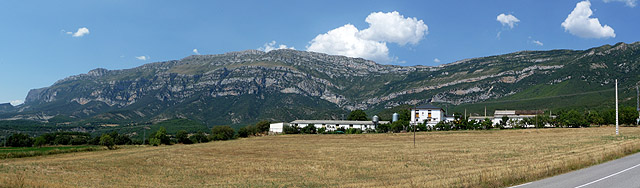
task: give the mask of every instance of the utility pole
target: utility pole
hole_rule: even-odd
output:
[[[414,134],[413,137],[414,135],[413,139],[414,149],[416,146],[416,127],[418,118],[417,120],[416,118],[416,123],[414,123],[413,132]],[[414,105],[414,109],[413,112],[414,110],[417,115],[417,109]]]
[[[616,135],[619,135],[619,123],[618,116],[619,118],[618,111],[618,82],[616,78],[615,83],[615,95],[616,99],[615,97],[616,111]]]
[[[484,117],[487,118],[487,116],[486,105],[484,108]]]
[[[637,123],[637,125],[640,124],[640,91],[638,86],[638,82],[636,86],[637,94],[637,106],[638,116],[639,114],[637,121],[636,125]]]

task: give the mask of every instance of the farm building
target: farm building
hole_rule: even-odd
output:
[[[411,117],[410,122],[411,125],[416,125],[421,123],[425,123],[429,126],[433,127],[434,126],[439,122],[444,120],[446,121],[445,111],[442,108],[427,104],[425,105],[421,105],[411,109],[410,114]]]
[[[269,132],[274,133],[282,133],[284,126],[296,126],[300,128],[305,127],[309,125],[313,125],[317,128],[326,128],[327,131],[334,131],[338,129],[338,128],[342,128],[346,129],[351,128],[364,130],[369,129],[375,129],[377,124],[387,124],[390,122],[386,121],[380,121],[376,124],[372,121],[356,121],[334,120],[296,120],[289,123],[274,123],[270,124],[270,128]]]

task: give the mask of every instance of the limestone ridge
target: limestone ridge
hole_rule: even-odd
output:
[[[25,99],[25,103],[17,108],[0,112],[17,111],[21,117],[27,117],[31,114],[54,116],[61,115],[78,118],[113,119],[132,121],[150,121],[178,117],[200,120],[209,124],[241,124],[263,119],[286,121],[295,119],[338,118],[347,111],[355,109],[381,110],[401,105],[414,105],[428,102],[445,103],[455,105],[502,99],[509,96],[517,96],[531,87],[551,87],[562,83],[583,84],[592,87],[603,87],[612,83],[615,75],[620,79],[638,80],[640,59],[640,42],[631,44],[619,43],[613,46],[607,45],[586,50],[523,51],[502,55],[463,60],[438,66],[406,66],[384,65],[363,59],[284,49],[267,52],[252,50],[214,55],[192,55],[179,60],[151,63],[130,69],[118,70],[94,69],[85,74],[76,75],[58,81],[49,87],[31,90]]]

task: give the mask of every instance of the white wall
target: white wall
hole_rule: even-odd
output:
[[[283,132],[283,128],[285,124],[285,123],[280,122],[282,123],[271,123],[270,125],[269,132],[277,133],[281,133]]]
[[[368,129],[369,128],[374,129],[376,128],[372,125],[351,124],[314,124],[314,126],[317,129],[324,127],[328,131],[334,131],[341,127],[345,129],[352,128],[364,130]],[[300,128],[303,128],[307,126],[309,124],[298,124],[296,125]],[[295,124],[291,124],[291,126],[295,126]]]
[[[418,125],[416,124],[422,123],[426,121],[427,125],[431,126],[435,126],[439,121],[445,120],[444,113],[444,111],[440,109],[411,109],[410,116],[411,117],[410,122],[411,125]]]

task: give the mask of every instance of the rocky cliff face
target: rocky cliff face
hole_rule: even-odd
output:
[[[347,111],[355,109],[379,110],[400,105],[413,105],[428,102],[445,103],[455,105],[499,99],[521,93],[531,87],[545,87],[570,82],[574,84],[585,84],[591,87],[610,85],[614,75],[629,80],[638,80],[638,72],[640,43],[630,44],[619,43],[614,46],[604,46],[582,51],[561,50],[545,51],[526,51],[497,56],[469,59],[438,66],[403,66],[383,65],[363,59],[292,50],[277,50],[266,52],[252,50],[215,55],[193,55],[180,60],[153,63],[130,69],[120,70],[95,69],[87,73],[62,79],[49,87],[30,91],[19,111],[26,114],[33,113],[70,116],[80,118],[103,118],[133,121],[145,121],[179,117],[185,117],[204,121],[210,124],[240,124],[263,119],[269,119],[281,121],[299,118],[336,118]]]

